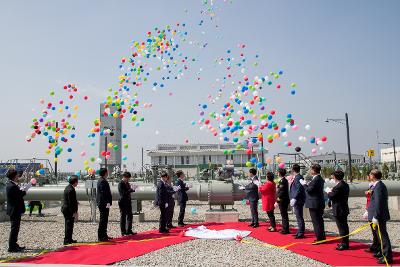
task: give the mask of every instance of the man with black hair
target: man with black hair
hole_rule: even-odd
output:
[[[259,181],[257,175],[257,171],[255,168],[251,168],[250,170],[249,168],[249,177],[250,183],[245,186],[246,198],[249,201],[252,220],[251,224],[248,226],[255,228],[259,227],[258,212],[258,207],[259,193],[258,189]]]
[[[314,231],[316,236],[316,240],[314,242],[322,241],[326,239],[325,233],[323,216],[325,207],[324,189],[324,185],[325,181],[320,175],[321,167],[319,164],[313,164],[311,167],[311,175],[313,176],[312,180],[308,183],[303,180],[299,182],[304,186],[306,194],[306,198],[305,207],[309,209],[310,215],[312,222]]]
[[[188,200],[188,196],[186,191],[190,190],[189,189],[189,185],[188,187],[184,181],[183,181],[185,176],[183,171],[180,170],[176,172],[176,175],[178,179],[175,185],[179,187],[177,194],[177,199],[180,206],[180,210],[178,218],[178,225],[180,226],[184,226],[184,219],[186,204]]]
[[[391,244],[387,230],[387,223],[390,219],[390,215],[388,205],[388,192],[385,184],[381,181],[382,177],[382,172],[375,169],[370,172],[369,176],[370,180],[373,184],[370,203],[368,207],[368,220],[372,222],[373,228],[373,243],[371,247],[375,247],[380,249],[373,251],[376,258],[378,258],[378,264],[385,264],[387,260],[388,265],[389,264],[393,263],[393,260]],[[380,239],[383,243],[381,245]],[[380,237],[378,231],[380,231]]]
[[[67,245],[78,242],[72,239],[73,233],[74,222],[78,217],[78,201],[77,201],[75,188],[78,184],[78,176],[73,175],[68,178],[68,183],[69,183],[66,187],[64,191],[63,198],[63,204],[61,210],[64,216],[65,222],[65,235],[63,245]]]
[[[120,197],[118,203],[120,211],[120,227],[122,236],[129,235],[135,235],[136,233],[132,231],[132,224],[133,216],[132,212],[131,193],[135,192],[135,186],[131,186],[129,183],[129,179],[131,178],[131,174],[129,172],[125,172],[122,174],[122,178],[118,186],[118,190]]]
[[[100,216],[98,231],[98,239],[100,242],[105,241],[109,241],[111,238],[108,236],[107,231],[109,213],[112,203],[112,196],[109,184],[107,180],[108,174],[108,170],[105,168],[101,168],[99,171],[100,178],[97,184],[97,193],[96,200],[98,208],[99,208]]]
[[[169,177],[169,175],[165,172],[161,173],[161,178],[157,185],[157,189],[156,194],[157,194],[156,201],[156,205],[159,206],[160,211],[159,230],[160,233],[169,233],[169,230],[165,227],[167,226],[168,214],[168,193],[166,184]]]
[[[25,214],[25,206],[23,197],[25,196],[31,185],[30,183],[21,189],[18,185],[18,180],[20,176],[17,171],[12,169],[8,171],[6,175],[9,180],[6,186],[7,206],[6,214],[10,216],[11,228],[9,239],[9,245],[8,252],[21,252],[26,248],[20,246],[17,244],[21,221],[21,217],[24,212]]]
[[[288,181],[286,178],[286,169],[279,169],[278,172],[280,179],[278,183],[277,190],[277,197],[276,201],[279,207],[281,216],[282,218],[282,228],[280,231],[281,234],[288,234],[290,233],[289,228],[289,224],[288,209],[290,200],[289,195],[289,186]]]
[[[292,175],[294,176],[294,180],[290,186],[290,204],[293,208],[296,218],[298,227],[297,232],[295,235],[295,239],[300,239],[304,238],[305,228],[305,224],[303,216],[303,207],[305,203],[306,197],[304,188],[300,182],[300,180],[303,180],[303,176],[300,173],[300,165],[296,164],[293,164],[292,169]]]

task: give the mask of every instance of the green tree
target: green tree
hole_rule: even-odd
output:
[[[382,171],[383,179],[387,179],[389,171],[389,168],[387,164],[385,162],[382,166],[382,170],[380,171]]]

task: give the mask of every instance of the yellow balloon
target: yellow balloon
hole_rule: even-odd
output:
[[[113,144],[111,142],[109,143],[108,144],[108,148],[113,148]]]

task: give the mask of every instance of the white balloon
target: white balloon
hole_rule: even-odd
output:
[[[305,127],[305,131],[306,129],[307,131],[311,129],[311,127],[308,123]]]

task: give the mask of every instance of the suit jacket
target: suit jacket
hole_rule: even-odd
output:
[[[259,194],[258,187],[254,182],[254,180],[258,180],[258,178],[257,177],[253,177],[252,181],[247,185],[245,186],[246,198],[247,199],[250,201],[258,201],[259,199]]]
[[[300,180],[303,179],[303,176],[299,174],[294,178],[294,179],[291,185],[290,186],[290,199],[295,199],[296,201],[296,205],[298,205],[303,206],[305,202],[306,198],[305,190],[303,186],[301,185]]]
[[[278,182],[277,191],[277,203],[284,204],[282,205],[289,204],[290,200],[289,195],[289,187],[288,180],[284,177]]]
[[[189,189],[184,182],[180,179],[178,179],[175,185],[180,187],[177,193],[177,199],[179,203],[184,203],[188,201],[188,196],[186,192],[186,191],[190,190]]]
[[[312,179],[309,184],[304,186],[305,187],[306,197],[305,207],[307,208],[318,209],[323,209],[325,208],[324,187],[325,180],[319,175],[318,175]]]
[[[166,184],[167,193],[168,201],[169,205],[173,205],[174,199],[173,195],[176,193],[174,190],[172,185]]]
[[[78,211],[78,201],[77,201],[75,188],[70,184],[68,185],[67,185],[64,191],[63,198],[63,204],[61,210],[63,214],[67,216],[71,216]]]
[[[387,189],[385,185],[382,181],[378,181],[372,191],[371,196],[370,204],[368,207],[368,220],[371,221],[374,216],[378,221],[383,222],[389,221],[390,219],[390,215],[388,207],[388,193]]]
[[[134,191],[131,187],[129,183],[125,183],[122,179],[118,185],[119,199],[118,203],[121,208],[126,207],[128,207],[130,204],[131,206],[131,193],[135,192]]]
[[[112,196],[109,184],[107,180],[102,178],[101,177],[98,181],[97,186],[97,194],[96,198],[98,207],[101,208],[106,208],[107,203],[110,203],[108,204],[112,205]]]
[[[157,185],[156,204],[157,205],[161,207],[165,207],[165,203],[168,203],[168,193],[167,188],[163,181],[161,180],[160,180]]]
[[[21,190],[20,189],[18,185],[11,181],[9,181],[6,186],[7,206],[7,208],[6,213],[11,217],[19,216],[25,213],[25,206],[23,197],[26,195],[26,192]]]
[[[339,217],[346,216],[349,214],[349,208],[348,204],[349,192],[350,191],[349,186],[346,182],[342,180],[334,187],[330,193],[328,193],[329,200],[331,201],[332,210],[335,217]]]

